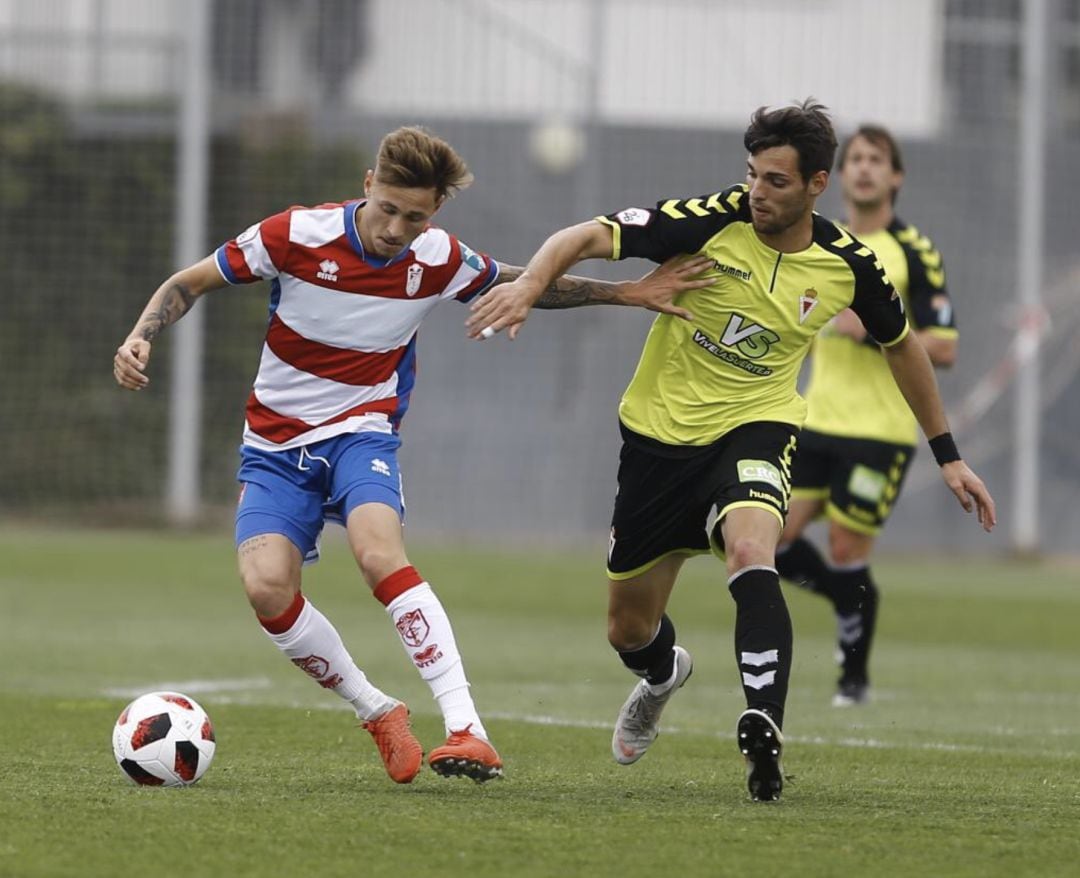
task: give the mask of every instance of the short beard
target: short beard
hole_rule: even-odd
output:
[[[785,224],[781,222],[775,221],[767,225],[760,225],[754,222],[753,227],[756,232],[761,235],[774,236],[781,234],[791,228],[795,223],[794,221]]]

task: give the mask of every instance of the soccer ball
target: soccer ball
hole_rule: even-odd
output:
[[[155,692],[139,696],[121,712],[113,730],[113,752],[118,765],[128,778],[136,784],[154,786],[186,786],[194,783],[203,775],[213,759],[216,746],[211,720],[199,704],[189,697],[176,692]]]

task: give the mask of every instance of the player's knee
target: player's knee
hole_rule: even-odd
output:
[[[829,555],[833,566],[842,567],[853,565],[868,559],[872,545],[872,539],[860,535],[852,536],[846,532],[830,532],[829,547]]]
[[[273,618],[284,612],[292,602],[295,596],[296,590],[286,579],[254,577],[242,578],[246,595],[253,610],[262,618]]]
[[[240,576],[249,603],[258,615],[264,618],[273,618],[286,610],[295,596],[296,589],[288,570],[254,560],[250,560],[240,565]]]
[[[619,652],[637,649],[647,644],[655,634],[656,628],[656,623],[647,619],[623,614],[611,613],[608,617],[608,640],[610,645]]]
[[[753,535],[739,536],[732,540],[727,541],[725,548],[729,571],[737,571],[749,566],[760,565],[772,566],[775,562],[775,543]]]
[[[356,560],[362,575],[369,586],[373,589],[388,576],[409,564],[403,552],[394,547],[388,547],[377,543],[373,543],[357,550],[355,554]]]

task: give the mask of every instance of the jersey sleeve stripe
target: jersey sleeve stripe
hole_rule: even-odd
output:
[[[612,254],[607,258],[612,261],[618,261],[621,257],[621,228],[619,224],[604,216],[598,216],[594,219],[612,229],[613,241]]]
[[[910,326],[906,324],[898,336],[892,340],[887,342],[878,341],[882,348],[889,348],[897,344],[907,337],[910,331]]]
[[[276,357],[293,367],[318,377],[353,386],[371,386],[387,381],[394,373],[405,351],[405,346],[386,352],[368,353],[326,345],[305,338],[282,321],[279,314],[275,313],[270,322],[265,342]]]
[[[494,260],[489,259],[486,271],[479,274],[459,292],[455,296],[458,301],[467,303],[481,293],[490,288],[498,276],[498,267]],[[452,291],[455,285],[456,276],[447,289]]]
[[[241,283],[240,279],[236,275],[229,264],[227,253],[228,244],[219,247],[215,252],[215,261],[219,271],[225,281],[231,285],[237,285]]]

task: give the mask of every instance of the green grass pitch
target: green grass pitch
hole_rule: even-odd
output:
[[[662,736],[639,764],[622,768],[610,757],[610,725],[633,680],[606,645],[603,553],[521,553],[413,548],[411,559],[437,589],[452,616],[478,705],[506,765],[506,779],[482,786],[425,772],[409,787],[396,786],[385,777],[372,743],[341,704],[289,665],[260,632],[241,593],[228,538],[97,532],[8,530],[0,538],[0,876],[561,876],[960,876],[1077,875],[1080,848],[1080,569],[1063,564],[1017,565],[997,558],[878,564],[883,596],[872,705],[833,710],[832,620],[824,602],[789,588],[797,644],[786,726],[786,794],[777,805],[749,802],[732,729],[742,704],[732,646],[733,607],[715,559],[689,562],[670,605],[680,640],[695,656],[695,675],[668,707]],[[168,685],[189,692],[208,709],[217,731],[218,756],[202,781],[190,789],[136,789],[118,771],[109,747],[112,722],[132,694]],[[435,706],[341,543],[329,540],[322,563],[306,572],[305,592],[336,622],[355,658],[378,685],[408,702],[426,750],[443,739]]]

